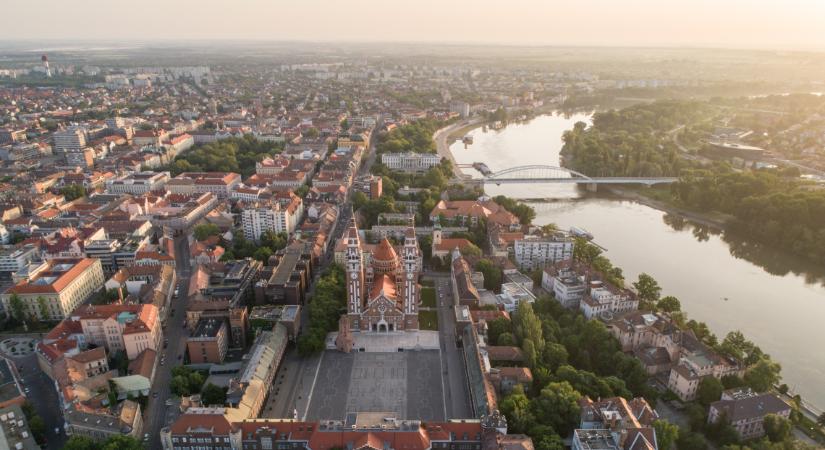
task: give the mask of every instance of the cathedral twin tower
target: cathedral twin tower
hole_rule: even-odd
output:
[[[418,310],[420,295],[418,281],[422,266],[422,259],[413,223],[406,229],[403,243],[399,248],[401,256],[385,237],[374,249],[365,256],[364,247],[360,240],[356,224],[353,217],[346,235],[347,314],[342,318],[339,333],[348,335],[352,332],[369,332],[384,333],[396,331],[413,331],[419,329]],[[368,256],[369,264],[363,262]]]

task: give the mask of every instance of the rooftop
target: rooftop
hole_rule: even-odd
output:
[[[225,322],[223,319],[213,318],[206,318],[198,321],[195,329],[190,338],[215,338],[225,326]]]

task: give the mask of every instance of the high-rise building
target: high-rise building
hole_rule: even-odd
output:
[[[296,196],[288,205],[284,206],[277,202],[259,202],[243,210],[242,215],[242,222],[244,237],[249,240],[253,240],[257,241],[264,232],[269,231],[290,234],[294,231],[303,212],[303,204],[301,199]]]
[[[71,128],[55,132],[53,136],[54,144],[54,154],[63,154],[69,152],[79,152],[87,145],[85,132],[79,128]]]

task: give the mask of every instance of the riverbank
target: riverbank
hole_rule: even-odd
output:
[[[825,392],[816,388],[817,382],[825,377],[825,353],[804,351],[808,346],[819,339],[820,319],[825,313],[825,269],[728,233],[715,232],[726,227],[729,216],[697,213],[671,200],[668,187],[646,188],[626,186],[602,191],[604,195],[590,195],[572,185],[565,184],[485,186],[488,195],[505,195],[512,198],[542,198],[534,205],[537,225],[555,223],[565,230],[577,226],[595,234],[598,243],[609,250],[608,255],[616,266],[621,266],[628,280],[646,272],[657,279],[665,292],[678,298],[692,318],[706,323],[718,337],[739,329],[783,366],[783,382],[804,398],[812,413],[825,404]],[[495,171],[521,165],[541,164],[558,165],[563,133],[580,121],[589,122],[588,115],[547,114],[524,123],[513,124],[499,131],[483,133],[480,128],[466,133],[474,136],[474,143],[467,148],[459,142],[443,143],[440,152],[463,164],[482,161]],[[451,128],[456,131],[465,126],[466,122]]]
[[[639,191],[639,189],[655,189],[653,188],[632,188],[617,186],[606,186],[605,188],[615,195],[624,199],[631,200],[660,211],[677,216],[707,227],[722,231],[724,231],[728,221],[732,219],[732,216],[720,213],[712,212],[696,212],[677,207],[667,202],[656,199]]]

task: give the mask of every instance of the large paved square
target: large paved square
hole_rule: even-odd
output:
[[[434,421],[445,420],[444,394],[442,386],[440,355],[438,350],[421,350],[391,353],[369,353],[359,352],[347,354],[336,351],[325,352],[311,398],[306,420],[343,419],[348,413],[367,412],[387,412],[400,419],[416,419]]]

